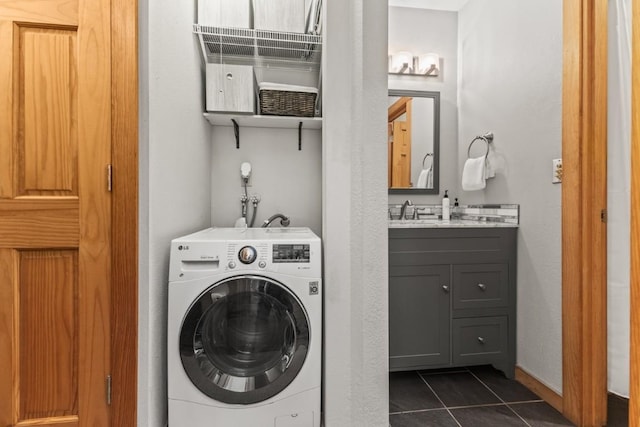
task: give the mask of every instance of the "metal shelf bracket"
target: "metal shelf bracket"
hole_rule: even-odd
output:
[[[301,151],[302,147],[302,132],[303,122],[299,122],[298,129],[298,150]]]
[[[234,119],[231,119],[232,123],[233,123],[235,139],[236,141],[236,148],[239,149],[240,147],[240,141],[239,126],[238,122]]]

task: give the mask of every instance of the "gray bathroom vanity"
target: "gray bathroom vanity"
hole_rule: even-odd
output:
[[[517,225],[453,221],[447,224],[416,221],[398,223],[389,227],[389,331],[390,371],[397,371],[440,368],[490,364],[510,378],[514,377],[516,350],[516,293]]]

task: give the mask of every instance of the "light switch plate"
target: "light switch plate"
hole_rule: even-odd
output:
[[[563,170],[562,159],[553,159],[552,179],[552,183],[561,183],[562,181]]]

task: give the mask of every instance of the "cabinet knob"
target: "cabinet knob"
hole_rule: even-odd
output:
[[[448,293],[449,291],[449,286],[447,285],[443,285],[442,288],[445,293]]]
[[[481,283],[480,284],[479,282],[478,287],[481,291],[486,291],[486,285]]]
[[[484,345],[485,341],[483,337],[479,337],[477,338],[479,343],[483,345]]]

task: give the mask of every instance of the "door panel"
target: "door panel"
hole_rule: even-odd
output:
[[[411,187],[410,166],[411,168],[411,133],[406,121],[394,121],[392,153],[393,164],[392,165],[392,188],[406,188]]]
[[[42,28],[19,25],[16,31],[18,39],[14,46],[14,58],[18,58],[18,63],[14,65],[14,70],[18,69],[16,83],[19,92],[17,101],[18,121],[17,135],[18,139],[18,195],[77,195],[77,87],[76,83],[77,65],[76,53],[77,47],[77,31],[73,29]]]
[[[400,370],[425,368],[431,365],[446,364],[450,362],[450,305],[449,301],[450,271],[449,266],[418,266],[414,267],[390,267],[389,288],[389,364],[391,370]]]
[[[19,361],[20,383],[20,419],[24,420],[77,414],[77,374],[76,369],[78,356],[77,309],[76,304],[78,300],[76,275],[77,267],[77,253],[73,249],[59,251],[19,251],[19,292],[18,320],[20,343]]]
[[[110,1],[48,0],[0,0],[0,112],[0,181],[0,367],[0,426],[109,426],[109,413],[105,392],[105,378],[109,374],[111,214],[110,197],[106,184],[106,166],[110,163],[111,141],[111,94]]]

